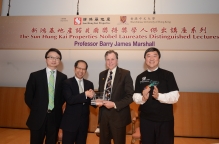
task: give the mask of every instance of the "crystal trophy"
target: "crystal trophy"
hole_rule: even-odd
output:
[[[98,105],[98,103],[102,103],[105,99],[106,101],[106,98],[104,94],[104,92],[95,92],[95,94],[91,100],[91,105]]]

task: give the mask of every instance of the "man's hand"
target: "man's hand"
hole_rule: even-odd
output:
[[[95,100],[96,106],[100,106],[98,107],[103,106],[103,100],[101,99],[97,99]]]
[[[149,92],[147,95],[142,97],[142,101],[146,102],[147,101],[149,97]]]
[[[88,89],[90,90],[85,91],[85,95],[91,99],[92,99],[95,94],[95,93],[92,89]]]
[[[158,99],[159,93],[158,89],[155,85],[154,87],[153,94],[152,96],[156,99]]]
[[[109,109],[112,108],[114,108],[115,104],[114,102],[110,101],[103,101],[103,106],[104,106]]]
[[[142,91],[143,97],[142,96],[142,101],[145,101],[143,102],[147,101],[148,97],[149,99],[149,95],[150,87],[146,86],[146,88]]]

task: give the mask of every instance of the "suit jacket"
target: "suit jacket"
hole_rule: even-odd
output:
[[[47,114],[49,97],[48,90],[48,85],[46,69],[42,69],[42,70],[37,71],[30,74],[28,81],[26,85],[25,98],[25,102],[28,106],[30,109],[30,114],[26,123],[28,127],[32,130],[36,130],[40,129],[44,121]],[[54,108],[53,111],[55,114],[55,124],[58,128],[59,126],[61,121],[62,113],[62,106],[64,102],[64,99],[62,95],[62,84],[65,79],[67,79],[66,75],[58,71],[57,72],[55,86],[54,104]]]
[[[84,87],[84,92],[80,94],[79,91],[79,89],[77,81],[74,76],[72,78],[65,80],[63,87],[63,93],[66,103],[66,109],[65,109],[60,128],[66,131],[73,132],[77,131],[80,125],[84,125],[82,126],[86,129],[88,129],[89,121],[89,117],[90,111],[89,107],[91,102],[91,100],[88,96],[86,99],[85,92],[85,91],[90,89],[94,89],[93,83],[85,79],[83,79]]]
[[[106,112],[110,112],[110,120],[112,124],[119,128],[119,127],[123,127],[129,124],[131,121],[130,109],[129,104],[133,102],[132,96],[134,92],[133,83],[133,81],[130,74],[130,71],[117,67],[116,73],[115,76],[113,83],[111,98],[110,102],[111,101],[113,101],[115,103],[116,107],[116,109],[113,108],[109,111],[103,110],[105,109],[107,109],[103,106],[99,108],[99,123],[101,120],[102,112]],[[99,74],[99,87],[98,91],[103,92],[105,88],[104,87],[106,79],[107,81],[107,76],[108,70],[105,70]]]

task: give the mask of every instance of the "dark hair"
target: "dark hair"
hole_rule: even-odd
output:
[[[118,59],[118,53],[113,50],[108,50],[105,54],[105,59],[107,55],[113,53],[114,53],[117,59]]]
[[[62,58],[61,52],[57,49],[55,48],[51,48],[46,52],[45,56],[45,60],[47,57],[49,52],[56,52],[60,57],[60,61]]]
[[[144,54],[144,59],[146,55],[149,51],[150,52],[156,51],[158,53],[159,57],[159,60],[161,58],[161,54],[159,50],[160,49],[158,49],[154,47],[151,47],[147,49]]]
[[[82,62],[86,64],[86,71],[88,69],[88,65],[86,61],[82,60],[77,60],[75,63],[74,67],[76,68],[77,67],[79,62]]]

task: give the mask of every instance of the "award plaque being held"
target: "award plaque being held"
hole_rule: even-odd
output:
[[[104,92],[95,92],[95,94],[93,98],[91,100],[91,105],[102,105],[103,101],[106,100],[104,94]]]

